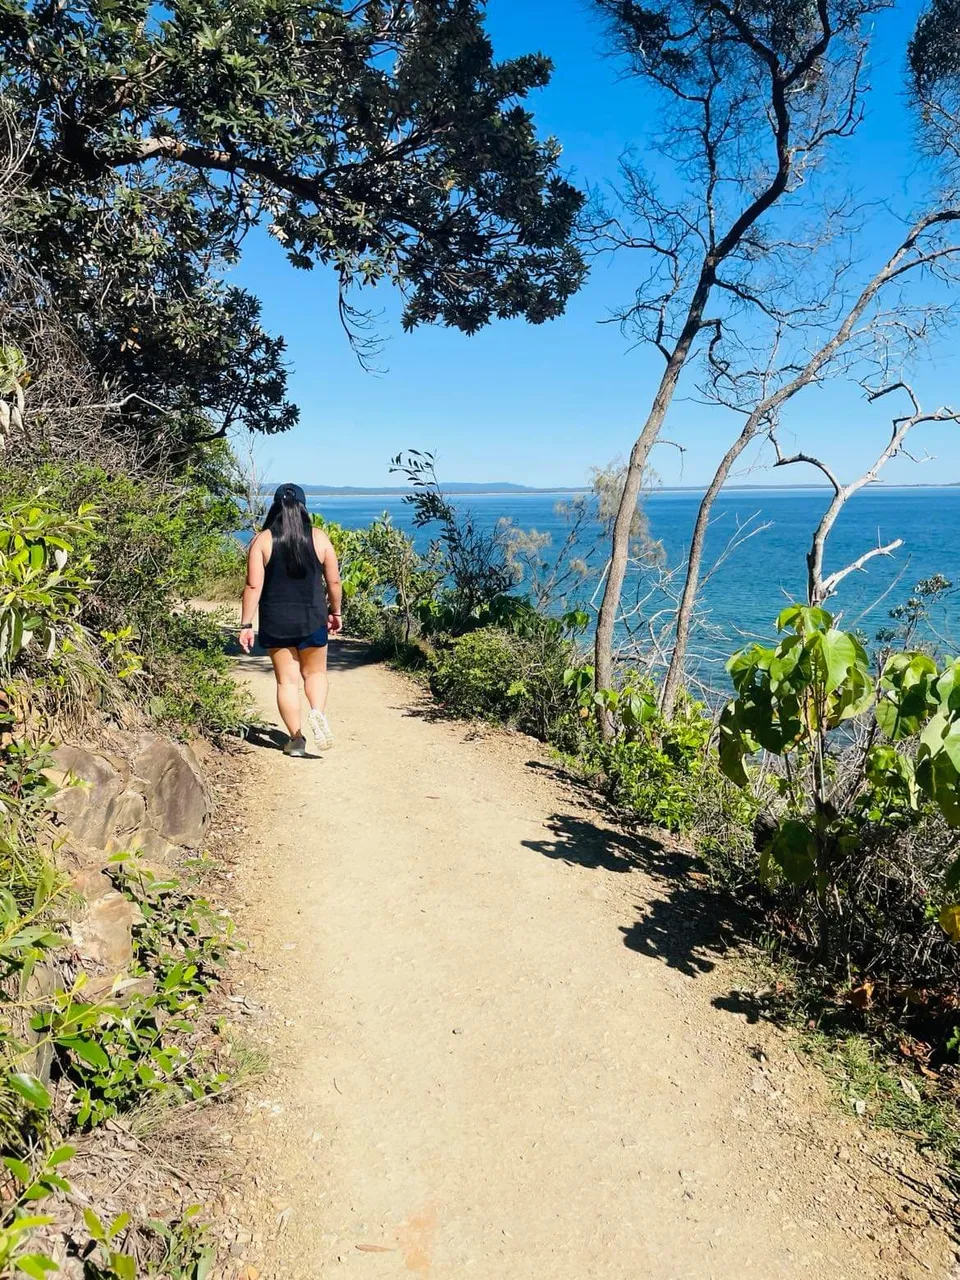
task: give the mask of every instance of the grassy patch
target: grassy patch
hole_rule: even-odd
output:
[[[912,1139],[925,1154],[933,1156],[956,1174],[960,1174],[960,1116],[955,1101],[943,1095],[940,1086],[906,1064],[898,1064],[863,1034],[842,1034],[806,1029],[797,1046],[811,1057],[830,1079],[844,1107],[873,1126]]]
[[[743,954],[742,963],[745,985],[739,995],[755,1006],[756,1015],[797,1032],[796,1049],[809,1057],[831,1082],[837,1100],[844,1110],[872,1128],[888,1131],[913,1142],[918,1150],[955,1176],[960,1173],[960,1073],[949,1064],[937,1072],[886,1046],[896,1044],[895,1038],[856,1025],[863,1013],[843,1003],[824,1001],[822,989],[805,979],[806,970],[782,952],[776,939],[768,938],[761,947]]]

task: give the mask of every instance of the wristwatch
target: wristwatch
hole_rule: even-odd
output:
[[[245,624],[241,624],[240,630],[254,629],[252,622]]]

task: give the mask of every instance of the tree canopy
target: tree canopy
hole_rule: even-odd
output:
[[[88,328],[92,358],[164,411],[175,408],[192,423],[186,439],[239,422],[264,430],[284,429],[297,415],[286,399],[282,343],[262,331],[255,299],[218,281],[218,270],[237,259],[245,233],[255,224],[265,224],[297,268],[324,264],[336,272],[347,319],[351,287],[390,281],[404,296],[403,324],[442,322],[471,334],[496,317],[523,317],[537,324],[561,313],[585,272],[571,235],[583,196],[559,171],[557,143],[539,138],[523,99],[548,81],[551,64],[538,54],[495,62],[480,0],[338,3],[295,0],[178,0],[158,8],[143,0],[3,0],[0,4],[0,91],[33,139],[24,162],[29,196],[22,241],[57,294]]]

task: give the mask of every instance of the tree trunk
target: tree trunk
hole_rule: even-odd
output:
[[[731,446],[721,461],[709,486],[701,500],[692,536],[684,587],[677,615],[675,644],[661,693],[660,704],[661,713],[667,720],[671,717],[683,678],[693,612],[700,586],[700,574],[706,535],[715,498],[723,487],[736,460],[757,434],[759,427],[759,418],[752,414],[738,438]]]
[[[613,532],[609,568],[598,620],[595,642],[595,686],[597,690],[611,687],[613,675],[613,640],[629,555],[631,527],[648,457],[658,438],[682,372],[701,327],[705,307],[714,283],[717,263],[723,257],[710,254],[704,263],[691,300],[683,327],[669,357],[647,420],[632,449]],[[601,730],[606,738],[612,733],[609,718],[601,713]]]
[[[611,553],[604,593],[599,612],[595,641],[595,688],[611,688],[613,676],[613,640],[629,555],[631,530],[648,457],[659,435],[692,341],[692,336],[687,344],[678,344],[666,368],[646,423],[632,449],[612,535]],[[609,726],[603,724],[604,732],[609,732]]]

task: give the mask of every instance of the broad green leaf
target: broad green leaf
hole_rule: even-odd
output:
[[[36,1214],[28,1215],[18,1214],[13,1221],[12,1225],[19,1232],[28,1232],[43,1226],[52,1225],[56,1220],[55,1216],[50,1214]]]
[[[803,656],[803,642],[801,636],[794,635],[786,638],[777,648],[769,663],[769,671],[771,686],[774,690],[780,685],[790,680],[796,671]]]
[[[941,709],[932,716],[920,735],[918,750],[936,754],[941,748],[943,737],[950,725],[950,719],[947,713]]]
[[[17,1269],[32,1280],[44,1280],[49,1275],[59,1271],[58,1265],[45,1255],[37,1254],[20,1254],[15,1257],[14,1261]]]
[[[115,1217],[108,1230],[108,1235],[111,1240],[122,1232],[129,1224],[131,1220],[131,1215],[127,1212],[122,1212]]]
[[[960,723],[950,723],[941,738],[940,749],[950,760],[956,770],[960,773]]]
[[[938,922],[953,942],[960,943],[960,903],[947,906],[940,913]]]
[[[937,700],[948,712],[957,713],[960,709],[960,659],[955,659],[944,671],[936,682],[935,689]]]
[[[118,1280],[136,1280],[136,1264],[134,1258],[129,1255],[111,1251],[110,1262]]]
[[[827,727],[834,728],[846,721],[863,714],[873,705],[875,698],[875,690],[872,677],[858,665],[850,669],[844,683],[827,699]]]
[[[817,844],[815,836],[806,824],[796,819],[786,819],[780,825],[769,845],[771,859],[781,868],[786,879],[795,886],[801,886],[809,882],[816,872]]]
[[[861,650],[855,638],[847,633],[832,629],[819,635],[819,645],[815,644],[812,651],[815,663],[819,658],[819,670],[827,693],[832,693],[843,684],[851,668],[857,665]]]
[[[64,1042],[80,1059],[96,1069],[101,1071],[108,1070],[110,1066],[110,1059],[100,1044],[93,1040],[80,1038],[72,1038]]]
[[[97,1215],[90,1207],[83,1209],[83,1217],[88,1230],[92,1238],[97,1241],[102,1243],[106,1243],[106,1234],[102,1223]]]
[[[33,1180],[33,1174],[28,1164],[22,1160],[12,1157],[3,1157],[2,1163],[17,1179],[24,1186],[29,1185]]]
[[[746,789],[750,783],[744,765],[744,756],[747,749],[747,745],[737,726],[734,703],[730,703],[723,711],[719,726],[719,759],[721,770],[729,780],[742,789]]]
[[[6,1078],[8,1083],[31,1107],[37,1110],[48,1110],[52,1105],[52,1099],[46,1088],[38,1078],[31,1074],[22,1072],[9,1074]]]
[[[917,782],[923,792],[936,803],[948,825],[955,827],[960,826],[960,788],[958,788],[958,773],[949,756],[943,751],[932,753],[922,745],[917,755],[916,772]]]
[[[789,627],[794,629],[798,634],[808,636],[818,631],[823,632],[828,630],[832,626],[833,618],[827,611],[821,608],[794,604],[786,607],[777,618],[776,626],[778,631],[782,631]]]

